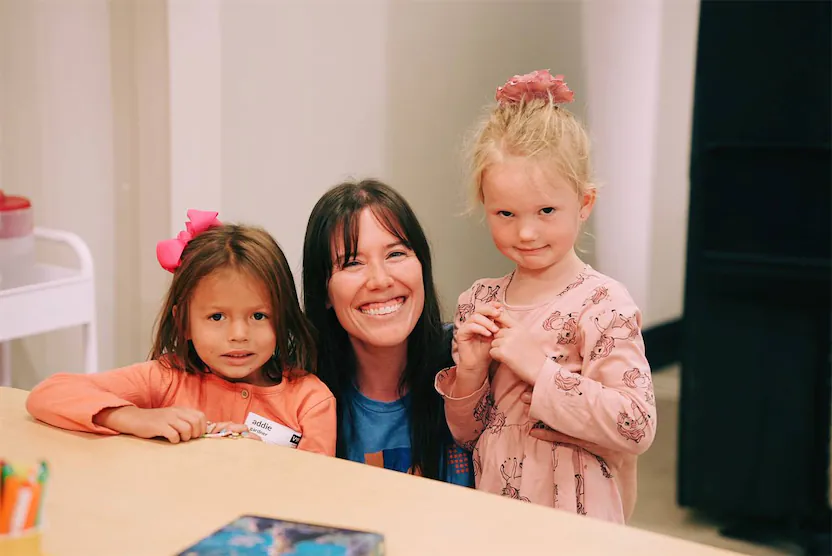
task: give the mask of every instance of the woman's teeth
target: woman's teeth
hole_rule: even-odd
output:
[[[387,315],[395,312],[401,308],[404,300],[398,299],[396,300],[382,305],[380,304],[369,304],[360,308],[360,311],[365,314],[373,316]]]

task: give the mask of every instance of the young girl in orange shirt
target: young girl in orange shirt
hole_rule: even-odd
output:
[[[36,386],[27,399],[27,409],[35,418],[64,429],[110,435],[122,433],[145,438],[164,437],[174,444],[208,435],[234,434],[308,451],[334,455],[336,435],[335,400],[328,388],[313,374],[316,357],[312,330],[299,306],[291,270],[280,247],[270,235],[260,228],[219,223],[216,212],[189,210],[187,228],[174,239],[158,243],[157,256],[162,266],[174,275],[160,316],[150,360],[100,374],[55,374]]]

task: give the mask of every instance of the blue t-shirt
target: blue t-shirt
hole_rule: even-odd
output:
[[[354,461],[401,472],[409,472],[412,462],[408,409],[410,402],[410,394],[397,401],[391,402],[380,402],[366,397],[352,386],[345,393],[344,400],[349,406],[343,426],[343,431],[347,440],[347,459]],[[450,440],[447,459],[440,463],[440,476],[445,482],[470,487],[474,485],[473,469],[470,454]]]

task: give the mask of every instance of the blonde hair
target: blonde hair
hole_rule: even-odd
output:
[[[504,156],[518,156],[554,162],[555,167],[574,187],[577,194],[581,195],[594,188],[590,162],[590,141],[584,126],[573,114],[555,102],[550,94],[548,98],[524,98],[517,102],[499,103],[491,108],[488,114],[473,132],[468,150],[470,178],[469,183],[469,210],[483,203],[482,178],[485,171]]]

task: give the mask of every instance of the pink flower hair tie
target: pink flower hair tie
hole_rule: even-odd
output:
[[[157,258],[162,268],[172,273],[181,265],[181,256],[188,243],[195,237],[213,227],[221,226],[222,224],[217,218],[218,212],[203,211],[194,209],[187,210],[187,216],[190,221],[186,223],[186,229],[182,231],[174,238],[158,242],[156,249]]]
[[[538,98],[547,100],[551,97],[554,104],[569,103],[574,100],[574,92],[570,90],[564,80],[564,75],[552,76],[548,70],[539,70],[523,75],[516,75],[506,82],[502,87],[498,87],[495,95],[498,103],[502,105],[517,103],[521,102],[525,97],[527,101]]]

